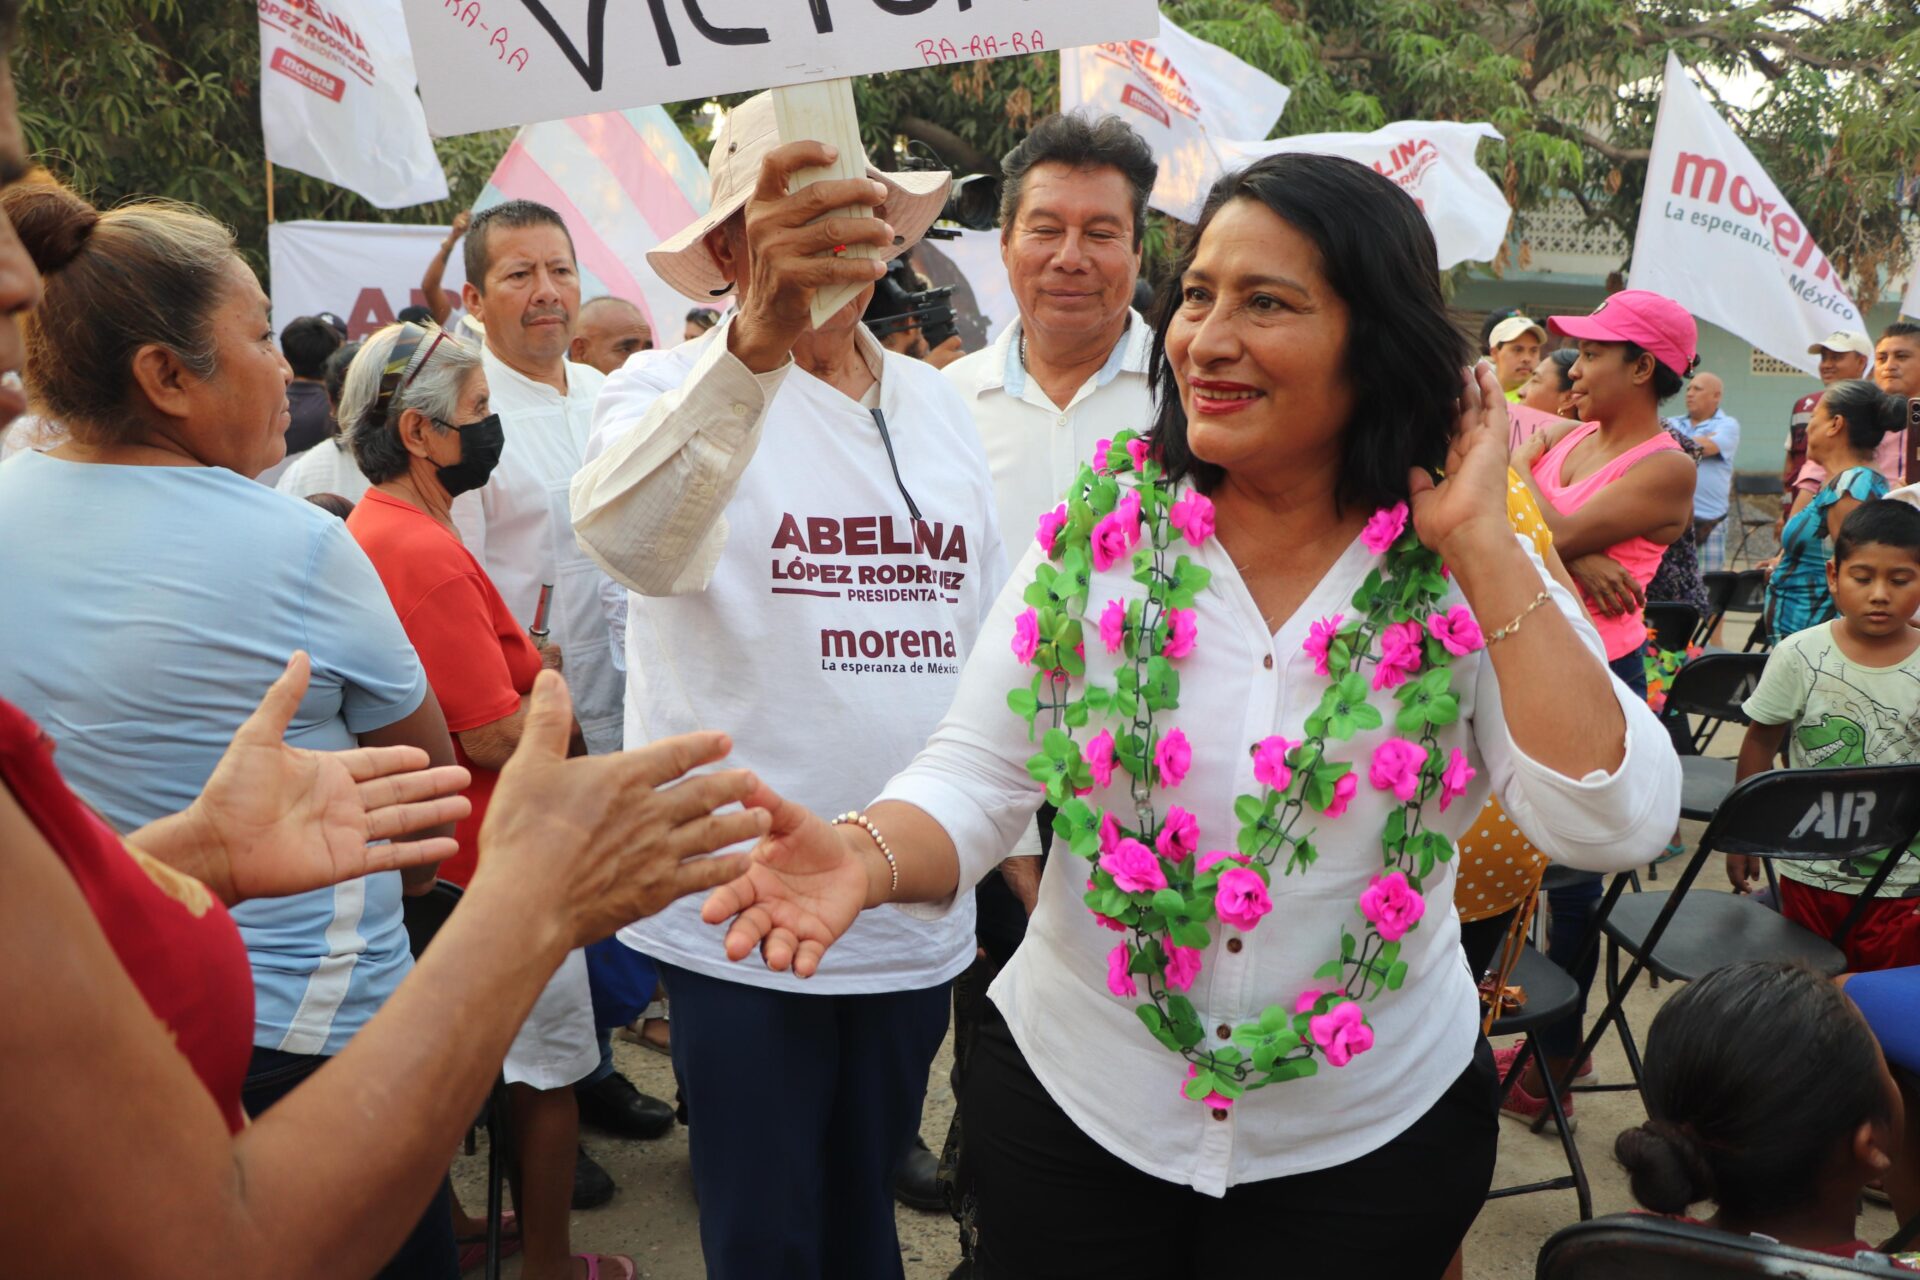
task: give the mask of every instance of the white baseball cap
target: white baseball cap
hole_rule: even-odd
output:
[[[781,143],[770,90],[747,100],[728,113],[717,134],[708,164],[711,182],[711,202],[708,213],[646,254],[647,260],[662,280],[691,299],[710,305],[729,288],[703,239],[742,208],[755,191],[765,156]],[[887,200],[874,212],[893,226],[900,243],[880,252],[883,260],[891,260],[918,242],[944,209],[952,178],[945,172],[884,172],[867,163],[866,175],[888,187]]]
[[[1817,354],[1823,351],[1858,354],[1871,359],[1874,353],[1873,345],[1866,334],[1854,331],[1838,330],[1808,347],[1808,354]]]
[[[1530,332],[1534,334],[1540,342],[1544,343],[1548,337],[1547,331],[1541,324],[1523,315],[1515,315],[1506,318],[1494,327],[1489,336],[1489,349],[1495,348],[1517,339],[1523,335]]]

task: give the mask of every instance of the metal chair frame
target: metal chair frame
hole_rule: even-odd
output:
[[[1555,1233],[1541,1249],[1534,1273],[1536,1280],[1740,1280],[1745,1277],[1772,1277],[1799,1280],[1897,1280],[1914,1274],[1878,1261],[1849,1259],[1802,1250],[1760,1237],[1738,1234],[1657,1215],[1621,1214],[1575,1223]]]

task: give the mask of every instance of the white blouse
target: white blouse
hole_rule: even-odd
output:
[[[1402,942],[1405,984],[1365,1003],[1375,1045],[1340,1069],[1321,1062],[1317,1075],[1250,1091],[1228,1111],[1184,1098],[1186,1063],[1151,1038],[1133,1011],[1147,997],[1118,999],[1106,989],[1106,957],[1120,936],[1099,926],[1081,899],[1091,867],[1056,842],[1024,944],[989,990],[1033,1072],[1074,1122],[1105,1149],[1150,1175],[1220,1197],[1232,1185],[1337,1166],[1383,1146],[1427,1112],[1469,1063],[1478,1033],[1478,995],[1461,951],[1450,863],[1426,880],[1427,913]],[[1377,560],[1356,539],[1299,609],[1274,635],[1217,539],[1180,550],[1213,573],[1196,602],[1198,647],[1180,662],[1180,706],[1155,718],[1164,729],[1182,728],[1192,745],[1192,770],[1178,789],[1155,788],[1159,805],[1178,804],[1198,817],[1201,851],[1236,847],[1235,796],[1259,793],[1249,748],[1272,733],[1298,739],[1327,685],[1302,649],[1312,622],[1339,612],[1354,617],[1351,598]],[[1457,839],[1495,791],[1514,820],[1549,857],[1581,869],[1616,872],[1648,863],[1677,826],[1681,773],[1668,737],[1644,702],[1613,680],[1627,723],[1625,758],[1616,771],[1569,780],[1522,754],[1506,730],[1494,668],[1482,651],[1452,661],[1461,717],[1438,734],[1438,750],[1463,749],[1477,773],[1466,793],[1442,813],[1429,801],[1423,824]],[[1382,865],[1380,835],[1392,801],[1365,776],[1373,747],[1393,733],[1393,696],[1371,693],[1386,722],[1346,743],[1328,740],[1328,758],[1353,761],[1361,783],[1344,818],[1317,818],[1319,861],[1304,873],[1272,875],[1272,912],[1244,935],[1218,921],[1190,996],[1209,1034],[1201,1047],[1223,1045],[1231,1028],[1277,1002],[1290,1009],[1317,969],[1339,954],[1341,926],[1359,932],[1358,896]],[[961,888],[974,884],[1010,851],[1042,799],[1024,764],[1039,748],[1005,698],[1032,678],[1011,652],[1014,621],[1041,554],[1035,546],[1021,562],[986,623],[947,718],[914,762],[887,785],[880,799],[913,803],[941,823],[959,849]],[[1110,572],[1093,574],[1087,621],[1087,678],[1112,686],[1119,655],[1107,655],[1093,624],[1107,600],[1145,597],[1125,557]],[[1527,546],[1553,600],[1600,664],[1603,647],[1576,600],[1553,582]],[[1127,805],[1129,775],[1116,768],[1112,786],[1087,798],[1097,808]],[[1077,735],[1083,743],[1102,727],[1097,719]],[[901,908],[937,914],[952,904]],[[1456,586],[1442,605],[1463,603]]]

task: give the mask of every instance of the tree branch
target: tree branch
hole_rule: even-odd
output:
[[[1542,115],[1537,122],[1541,130],[1581,144],[1618,164],[1647,160],[1650,156],[1650,148],[1622,148],[1609,143],[1586,131]]]

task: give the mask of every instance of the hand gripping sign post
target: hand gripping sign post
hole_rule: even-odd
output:
[[[848,77],[1153,36],[1158,27],[1157,0],[644,0],[403,0],[429,125],[443,135],[772,87],[783,139],[819,140],[836,148],[841,159],[831,170],[803,173],[801,183],[861,175],[863,151]],[[813,302],[816,321],[838,309],[856,289]]]

